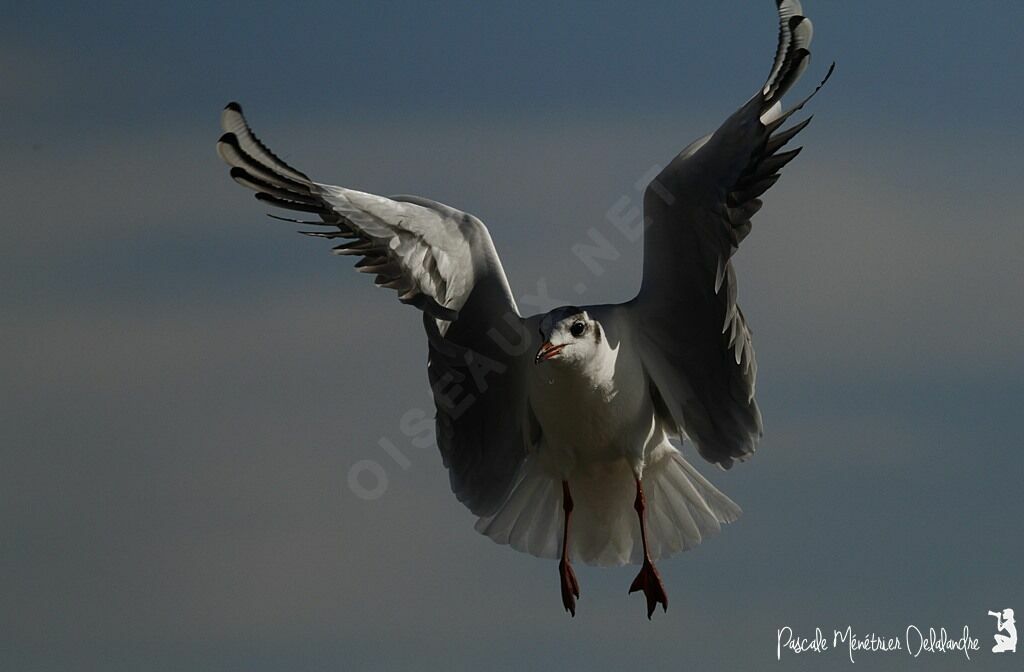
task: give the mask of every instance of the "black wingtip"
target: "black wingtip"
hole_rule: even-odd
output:
[[[257,200],[264,201],[281,208],[305,212],[309,212],[319,214],[326,214],[329,212],[323,206],[310,202],[282,198],[263,192],[258,192],[254,195]]]
[[[236,135],[232,132],[225,132],[218,140],[219,143],[223,143],[231,145],[237,149],[239,148],[238,140]]]
[[[264,213],[270,218],[281,221],[301,224],[323,226],[337,226],[334,224],[329,224],[321,220],[317,221],[309,220],[303,220],[275,215],[271,213]],[[298,231],[301,233],[305,233],[310,236],[309,232]]]
[[[242,108],[238,102],[232,101],[227,104],[224,109],[233,111],[240,114],[242,113]]]

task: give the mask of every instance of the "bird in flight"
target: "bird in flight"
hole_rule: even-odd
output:
[[[429,199],[406,195],[385,197],[317,182],[282,161],[253,134],[237,102],[224,108],[218,151],[236,182],[255,191],[257,199],[288,210],[311,213],[317,220],[279,219],[324,227],[304,234],[343,242],[332,249],[337,254],[361,257],[355,267],[421,311],[428,343],[428,375],[436,408],[436,437],[454,494],[478,518],[476,529],[495,541],[537,556],[557,559],[563,607],[574,616],[580,591],[571,560],[597,565],[640,564],[640,569],[628,592],[643,591],[649,619],[659,603],[667,611],[668,597],[654,561],[693,547],[739,515],[741,509],[687,462],[671,440],[690,439],[701,457],[725,470],[752,454],[762,433],[762,418],[754,398],[756,367],[750,329],[736,301],[737,284],[731,257],[750,231],[760,198],[801,149],[782,149],[811,119],[781,128],[821,87],[831,73],[806,98],[784,111],[781,100],[808,66],[812,27],[798,0],[777,0],[779,35],[777,52],[766,84],[715,131],[684,148],[651,182],[644,192],[644,257],[641,287],[634,299],[624,303],[558,307],[543,315],[521,316],[488,230],[477,217]]]

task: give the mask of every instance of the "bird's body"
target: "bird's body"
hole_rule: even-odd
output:
[[[574,501],[573,534],[569,544],[571,557],[589,564],[614,566],[643,560],[643,542],[633,509],[636,478],[644,482],[648,498],[658,503],[657,534],[651,537],[649,555],[653,560],[694,545],[739,514],[739,508],[699,475],[669,440],[671,421],[660,415],[654,386],[643,362],[634,323],[621,305],[567,306],[535,318],[541,351],[556,353],[550,357],[539,354],[527,374],[529,408],[539,428],[539,438],[528,455],[523,476],[499,510],[480,519],[477,529],[500,543],[542,557],[559,558],[560,483],[566,483]],[[574,324],[582,328],[579,337],[570,333]]]
[[[631,589],[645,592],[649,618],[658,602],[667,608],[667,598],[653,560],[693,547],[739,515],[739,508],[687,463],[672,440],[690,439],[704,459],[726,469],[753,453],[763,428],[754,395],[756,369],[750,331],[736,301],[736,278],[730,258],[749,232],[762,195],[800,150],[780,151],[810,120],[782,130],[780,126],[814,94],[784,112],[780,100],[807,67],[812,29],[797,0],[778,0],[779,46],[766,85],[714,132],[682,150],[648,186],[644,196],[644,272],[640,291],[632,301],[616,305],[564,306],[534,317],[521,317],[488,230],[478,218],[446,205],[416,196],[384,197],[314,181],[279,159],[255,137],[235,102],[225,108],[218,150],[237,182],[256,191],[258,199],[283,208],[312,213],[320,219],[301,222],[328,228],[305,234],[348,241],[334,248],[336,254],[360,256],[358,270],[376,275],[376,285],[396,290],[401,301],[421,309],[428,342],[428,375],[435,400],[438,445],[455,494],[478,518],[476,529],[498,542],[541,557],[558,558],[563,605],[574,614],[579,588],[570,560],[602,565],[642,563]]]
[[[586,334],[588,350],[587,357],[571,361],[559,356],[543,366],[537,366],[531,371],[529,394],[532,409],[542,429],[542,439],[538,452],[553,476],[569,479],[578,471],[593,463],[625,459],[640,467],[650,447],[650,439],[662,435],[656,424],[647,381],[636,349],[630,346],[628,334],[612,319],[613,309],[588,307],[581,310],[594,316],[602,328]]]

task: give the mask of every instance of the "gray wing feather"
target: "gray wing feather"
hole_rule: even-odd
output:
[[[736,277],[730,258],[751,229],[751,218],[763,205],[759,197],[779,179],[779,171],[801,151],[778,151],[810,121],[779,131],[783,123],[821,88],[787,111],[781,112],[781,98],[801,75],[808,62],[811,25],[796,0],[781,0],[778,4],[780,23],[779,45],[769,78],[763,88],[711,135],[684,149],[649,185],[644,196],[645,242],[643,282],[638,296],[628,306],[641,334],[642,357],[656,391],[665,424],[679,435],[688,435],[704,458],[725,468],[754,451],[762,432],[762,418],[754,397],[757,367],[749,328],[736,300]]]
[[[456,496],[477,515],[486,516],[500,506],[516,482],[527,451],[538,438],[539,430],[528,409],[525,384],[536,328],[520,316],[493,243],[483,223],[473,216],[437,202],[414,196],[385,197],[315,182],[274,155],[252,132],[236,102],[224,109],[221,122],[225,132],[217,144],[219,154],[232,167],[231,176],[241,185],[256,191],[256,198],[278,207],[318,215],[319,221],[276,218],[327,227],[326,231],[302,231],[307,235],[348,241],[333,248],[336,254],[358,256],[357,271],[376,275],[374,284],[397,291],[399,300],[422,309],[429,345],[428,374],[435,399],[438,444]]]
[[[451,486],[460,501],[476,515],[484,517],[496,512],[519,480],[524,459],[540,439],[539,426],[528,405],[526,368],[531,363],[528,356],[539,344],[529,335],[537,329],[528,329],[522,322],[512,319],[480,325],[476,319],[487,310],[477,310],[476,302],[487,303],[486,291],[470,298],[466,308],[443,336],[438,331],[436,321],[424,316],[429,345],[429,375],[436,408],[436,433],[444,464],[448,468]]]

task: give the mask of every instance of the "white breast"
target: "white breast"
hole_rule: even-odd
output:
[[[637,354],[627,342],[617,341],[614,347],[609,347],[606,342],[597,354],[580,367],[554,360],[536,366],[532,376],[530,391],[530,403],[541,426],[542,439],[539,451],[544,462],[564,477],[589,465],[626,458],[632,463],[642,462],[650,443],[658,444],[661,438],[654,426],[654,411],[648,390],[648,384]]]

